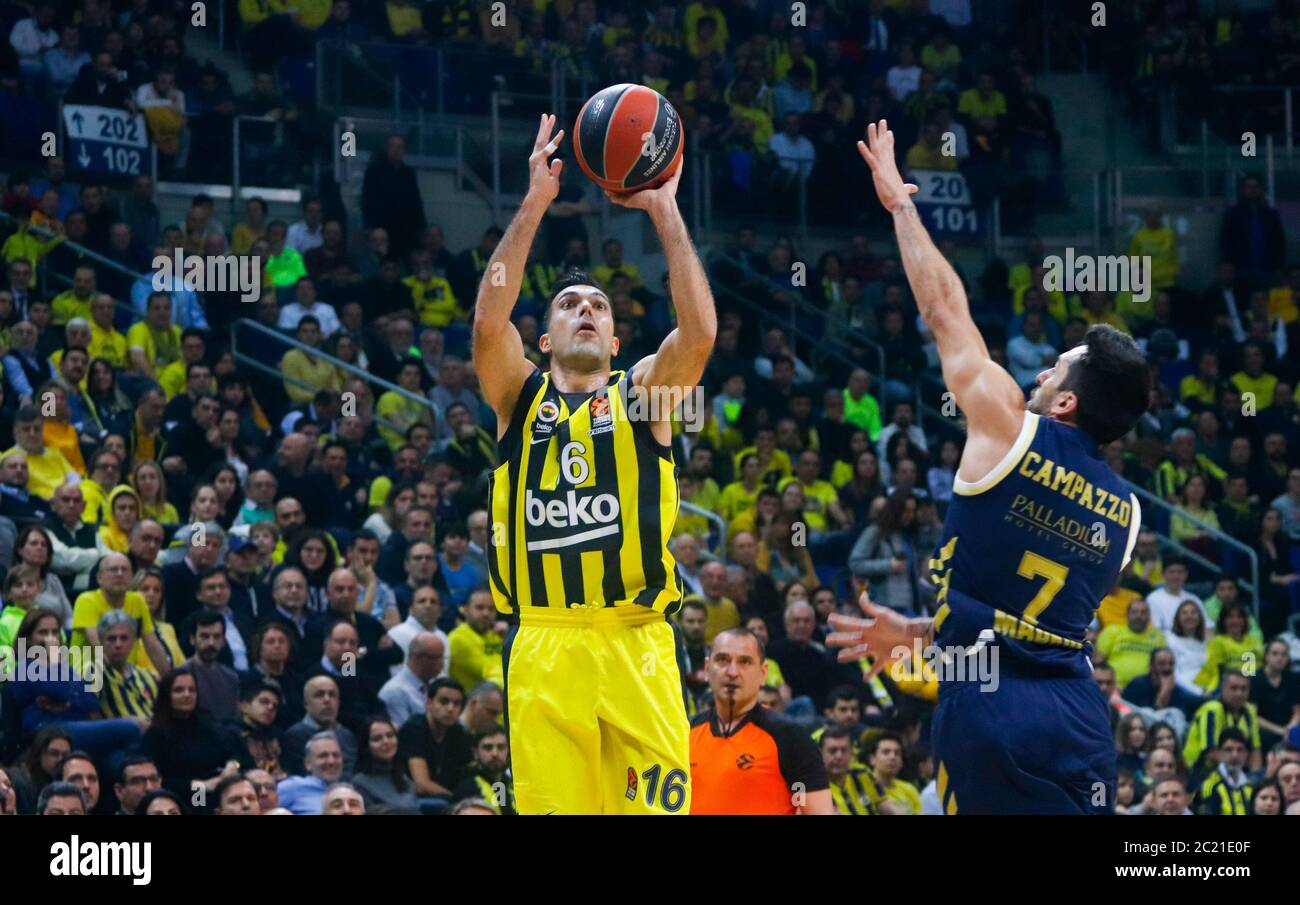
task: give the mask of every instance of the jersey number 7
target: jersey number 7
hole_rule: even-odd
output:
[[[1016,573],[1025,579],[1046,578],[1045,582],[1025,609],[1021,617],[1025,622],[1036,624],[1040,616],[1065,584],[1069,569],[1065,566],[1032,552],[1027,551],[1023,556]]]

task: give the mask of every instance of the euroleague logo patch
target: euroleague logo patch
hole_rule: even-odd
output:
[[[591,419],[591,426],[589,430],[589,435],[594,436],[615,430],[612,422],[611,405],[608,396],[601,394],[592,398],[589,404],[589,408]]]
[[[627,770],[627,788],[625,794],[628,799],[633,801],[637,800],[638,780],[634,767],[629,766]]]

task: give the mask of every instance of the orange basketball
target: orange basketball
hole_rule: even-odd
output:
[[[680,164],[684,141],[680,118],[668,100],[651,88],[632,84],[618,84],[606,88],[591,97],[580,110],[572,133],[575,158],[584,172],[600,187],[615,192],[626,192],[652,188],[671,178]]]

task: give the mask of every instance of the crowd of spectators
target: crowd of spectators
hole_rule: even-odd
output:
[[[502,634],[507,630],[486,589],[486,476],[499,464],[494,421],[468,359],[472,300],[502,231],[490,227],[472,247],[450,249],[394,135],[366,170],[358,231],[325,201],[309,196],[291,223],[254,198],[228,222],[199,194],[180,223],[164,223],[147,176],[122,189],[70,177],[60,156],[30,175],[12,174],[2,206],[17,224],[2,246],[7,287],[0,290],[0,566],[4,566],[0,639],[10,680],[0,684],[0,812],[511,812],[509,744],[502,730]],[[1132,565],[1100,607],[1095,632],[1097,680],[1112,699],[1125,811],[1279,813],[1300,800],[1300,621],[1300,413],[1296,393],[1300,268],[1288,268],[1283,223],[1252,178],[1223,220],[1220,273],[1209,288],[1182,279],[1177,236],[1153,209],[1129,251],[1153,258],[1153,301],[1047,291],[1041,241],[965,280],[993,353],[1026,388],[1094,323],[1111,323],[1140,339],[1157,380],[1150,409],[1136,430],[1104,451],[1118,473],[1175,508],[1148,505]],[[671,545],[688,597],[679,617],[687,710],[711,705],[703,668],[718,632],[742,624],[765,640],[769,687],[762,700],[819,737],[832,775],[870,768],[901,814],[932,809],[934,766],[926,742],[935,687],[925,676],[865,678],[864,664],[839,664],[823,644],[830,612],[852,611],[859,590],[904,613],[932,610],[929,566],[961,454],[961,431],[917,410],[915,387],[938,362],[895,255],[860,233],[811,264],[806,286],[790,285],[790,267],[804,256],[791,240],[744,225],[710,266],[713,282],[769,306],[764,320],[719,291],[718,343],[703,380],[699,430],[676,429],[673,445],[684,502]],[[545,368],[539,342],[550,283],[573,266],[589,271],[609,292],[623,369],[654,349],[673,322],[667,284],[652,285],[618,240],[588,235],[590,211],[571,171],[530,256],[515,320],[529,358]],[[959,118],[1005,90],[961,54],[982,36],[972,25],[872,2],[871,41],[893,34],[877,78],[905,87],[906,34],[920,52],[916,91],[956,92]],[[832,324],[844,322],[885,350],[885,369],[823,365],[784,325],[784,293],[800,294]],[[153,289],[154,254],[259,257],[263,295],[243,309],[236,293],[196,292],[181,280]],[[660,7],[633,50],[656,37],[717,43],[717,8],[732,40],[762,41],[733,4],[699,3],[681,11]],[[249,22],[248,51],[305,26],[274,15]],[[242,310],[265,329],[241,333],[238,362],[229,341]],[[1261,568],[1254,594],[1247,557],[1206,526],[1254,550]],[[193,143],[187,167],[211,164],[221,153]],[[577,2],[563,30],[596,8]],[[377,392],[364,373],[401,387]],[[913,122],[923,154],[928,119]],[[858,813],[839,788],[839,810]],[[272,375],[246,365],[279,362]]]

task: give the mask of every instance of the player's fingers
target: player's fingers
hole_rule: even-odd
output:
[[[825,643],[830,646],[840,648],[863,644],[863,634],[860,632],[832,632],[826,636]]]
[[[884,659],[877,659],[870,667],[868,671],[864,674],[863,682],[868,683],[874,679],[879,673],[883,671],[887,664]]]
[[[907,183],[905,187],[909,194],[913,194],[919,191],[919,186],[915,184]]]
[[[850,632],[860,632],[870,627],[871,621],[858,618],[837,613],[833,613],[828,616],[828,621],[831,626],[838,630]]]
[[[563,160],[557,159],[552,161],[550,167],[550,172],[552,177],[558,179],[563,168]]]
[[[540,149],[545,143],[548,132],[547,127],[547,122],[548,118],[546,114],[541,114],[539,124],[537,135],[534,144],[534,150]]]
[[[554,152],[562,141],[565,133],[562,128],[551,140],[546,146],[548,155]]]
[[[854,662],[867,656],[868,651],[866,643],[853,647],[840,650],[837,659],[840,663]]]
[[[878,618],[886,612],[886,610],[873,603],[869,596],[869,592],[864,590],[861,594],[858,600],[859,607],[863,613],[873,621]]]
[[[869,166],[873,169],[875,168],[875,159],[865,141],[857,141],[857,148],[860,155]]]

